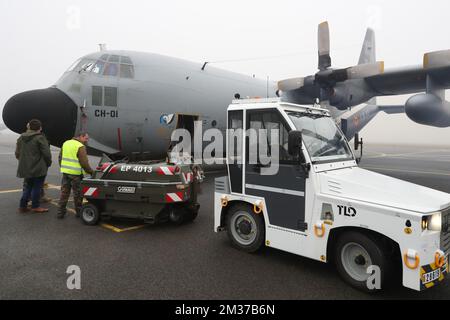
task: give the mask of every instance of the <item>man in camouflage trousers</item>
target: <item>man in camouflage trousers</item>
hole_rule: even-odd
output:
[[[61,193],[59,202],[57,218],[62,219],[64,218],[67,210],[66,207],[70,196],[71,190],[73,191],[74,203],[77,217],[79,218],[83,199],[83,196],[81,190],[81,182],[85,173],[92,174],[93,172],[89,164],[85,144],[87,144],[89,137],[87,133],[81,132],[77,136],[70,140],[66,141],[63,145],[59,156],[59,160],[61,168],[61,172],[63,175],[61,185]]]

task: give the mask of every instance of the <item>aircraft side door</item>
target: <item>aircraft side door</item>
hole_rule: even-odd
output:
[[[246,130],[254,131],[258,132],[260,129],[267,130],[267,135],[262,137],[267,140],[267,151],[261,149],[262,144],[256,141],[247,134],[246,141],[245,180],[245,194],[263,197],[265,200],[270,225],[301,231],[305,231],[307,228],[305,221],[305,186],[306,174],[303,168],[299,164],[299,159],[294,158],[288,154],[288,139],[289,127],[277,109],[263,110],[248,110],[246,118]],[[269,167],[264,159],[263,162],[264,152],[267,156],[276,155],[275,148],[277,148],[279,153],[279,166],[278,170],[275,174],[267,175],[263,175],[262,172]],[[278,141],[272,141],[271,130],[279,130]],[[256,158],[250,154],[250,150],[256,151],[254,143],[256,143],[258,149]]]

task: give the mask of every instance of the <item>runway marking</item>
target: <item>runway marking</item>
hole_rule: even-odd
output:
[[[24,190],[22,189],[17,189],[13,190],[6,190],[0,191],[0,194],[15,193],[21,192]]]
[[[0,191],[0,195],[1,194],[16,193],[21,192],[24,190],[22,189],[13,189],[9,190],[4,190]],[[47,189],[58,189],[59,191],[60,187],[59,186],[51,185],[49,185]]]
[[[114,232],[119,233],[136,230],[140,229],[146,226],[147,225],[139,225],[131,227],[125,228],[119,228],[110,224],[105,223],[101,223],[100,226],[106,229],[110,230]],[[74,209],[68,208],[67,207],[67,211],[71,212],[72,214],[76,214],[76,212]],[[52,201],[49,203],[55,206],[58,207],[58,203],[54,201]]]
[[[431,153],[442,152],[449,152],[450,150],[446,149],[434,149],[432,150],[422,151],[407,153],[392,154],[384,153],[376,153],[377,155],[365,157],[365,158],[372,159],[376,158],[393,157],[402,157],[414,155],[423,155]]]
[[[122,229],[109,224],[103,223],[102,222],[101,226],[114,232],[119,233],[136,230],[144,228],[147,225],[141,225],[125,228]]]
[[[382,158],[396,160],[402,160],[419,161],[438,162],[450,163],[450,155],[449,158],[445,158],[446,156],[440,155],[436,155],[435,158],[430,158],[430,156],[424,157],[426,156],[418,156],[420,155],[413,157],[396,156],[394,157],[363,157],[363,162],[365,158],[366,159],[380,159]]]
[[[15,156],[15,152],[2,152],[1,154],[0,152],[0,156],[13,155]],[[51,151],[52,154],[59,154],[59,151]]]
[[[386,168],[370,166],[364,166],[361,168],[368,169],[378,170],[385,171],[402,172],[409,173],[424,174],[435,175],[446,176],[450,176],[450,172],[442,171],[441,172],[435,171],[421,171],[407,170],[390,168]]]
[[[73,214],[76,214],[76,211],[74,209],[70,208],[66,208],[66,210]],[[49,202],[51,204],[57,207],[60,205],[55,201],[53,200]]]

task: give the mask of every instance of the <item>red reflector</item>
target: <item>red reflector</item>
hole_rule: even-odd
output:
[[[105,163],[103,164],[99,167],[97,167],[97,170],[99,170],[103,172],[105,172],[107,168],[112,164],[109,163]]]

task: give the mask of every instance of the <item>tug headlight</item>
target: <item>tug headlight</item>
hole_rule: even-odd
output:
[[[442,229],[442,216],[440,212],[431,215],[422,217],[422,229],[423,231],[427,230],[434,231],[441,231]]]

